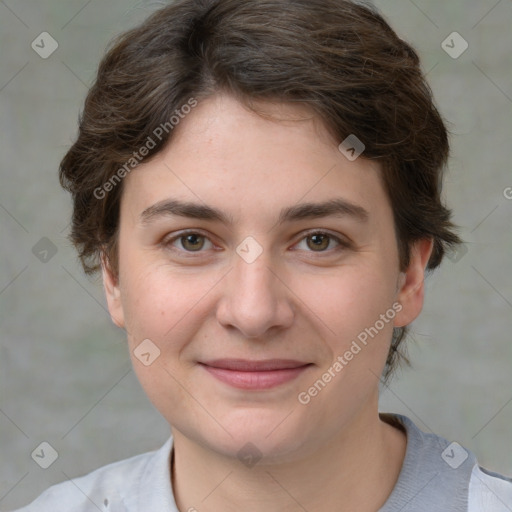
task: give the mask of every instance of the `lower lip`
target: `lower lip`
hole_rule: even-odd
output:
[[[230,370],[202,365],[209,373],[219,380],[236,388],[250,390],[260,390],[269,389],[281,385],[290,381],[297,377],[311,365],[307,365],[295,368],[261,371],[251,371],[253,372]]]

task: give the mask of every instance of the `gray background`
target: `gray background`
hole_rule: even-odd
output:
[[[132,371],[122,331],[112,326],[98,279],[86,279],[66,238],[70,213],[70,199],[57,183],[57,165],[76,134],[78,113],[106,44],[120,31],[134,25],[160,5],[156,2],[80,0],[65,1],[0,0],[0,164],[1,168],[0,211],[1,264],[0,269],[0,385],[0,509],[7,510],[29,502],[50,485],[86,473],[105,464],[159,447],[168,437],[168,425],[147,400]],[[512,345],[509,340],[512,323],[512,202],[503,192],[512,185],[512,130],[512,1],[379,0],[375,1],[397,32],[418,49],[438,104],[452,134],[452,154],[444,194],[465,239],[467,251],[445,261],[440,269],[428,279],[426,302],[422,316],[415,322],[409,344],[414,369],[405,370],[382,395],[381,409],[407,414],[423,429],[457,441],[476,453],[481,464],[492,470],[512,475]],[[32,460],[31,452],[44,440],[58,450],[59,458],[45,471]],[[43,30],[52,34],[60,47],[45,60],[31,48],[31,43]],[[455,60],[442,49],[441,42],[453,31],[459,32],[470,47]],[[51,240],[57,251],[46,263],[31,252],[44,236]]]

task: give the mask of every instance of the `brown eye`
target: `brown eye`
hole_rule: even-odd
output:
[[[332,237],[326,234],[317,233],[309,236],[305,238],[308,240],[307,245],[315,251],[323,251],[328,248],[330,240]]]
[[[208,249],[212,249],[214,244],[209,239],[206,235],[201,234],[200,232],[191,231],[189,232],[183,232],[172,237],[168,237],[163,240],[162,245],[166,248],[173,251],[176,254],[181,255],[185,255],[194,253],[198,253],[198,255],[205,253]]]
[[[193,251],[191,252],[199,251],[203,248],[204,244],[204,236],[197,234],[189,234],[179,237],[179,240],[181,240],[181,244],[184,249],[188,251]]]
[[[351,243],[343,237],[339,237],[328,232],[320,231],[312,231],[306,233],[296,246],[299,250],[311,253],[316,253],[319,255],[325,253],[326,256],[335,254],[352,247]]]

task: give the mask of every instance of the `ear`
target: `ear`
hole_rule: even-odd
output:
[[[410,261],[408,267],[405,272],[401,272],[399,278],[397,300],[402,306],[402,308],[395,317],[394,327],[402,327],[407,325],[417,318],[422,309],[424,301],[424,286],[425,270],[429,259],[433,249],[433,238],[426,238],[416,241],[411,248]]]
[[[121,328],[125,328],[124,313],[121,301],[121,296],[118,279],[114,274],[109,264],[107,256],[103,254],[101,257],[101,263],[103,284],[105,292],[108,307],[111,318],[114,324]]]

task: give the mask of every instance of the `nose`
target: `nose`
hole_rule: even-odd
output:
[[[233,268],[226,276],[221,298],[217,308],[217,319],[224,328],[236,328],[245,338],[269,338],[267,331],[283,329],[292,325],[294,317],[293,293],[286,285],[285,275],[280,274],[278,266],[272,265],[268,251],[264,251],[255,261],[249,263],[235,253]]]

